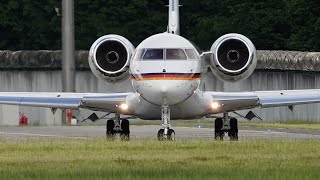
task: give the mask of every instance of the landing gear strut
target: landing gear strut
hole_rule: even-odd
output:
[[[162,119],[162,123],[163,129],[160,129],[158,132],[158,136],[157,136],[159,141],[167,140],[171,140],[171,141],[175,140],[175,131],[172,129],[170,129],[171,125],[170,124],[170,109],[168,105],[162,105],[161,110]]]
[[[114,139],[116,134],[120,134],[121,141],[122,140],[129,140],[130,136],[130,134],[129,121],[126,119],[120,119],[120,115],[116,113],[114,118],[107,121],[106,126],[106,134],[107,138]]]
[[[228,137],[229,135],[231,141],[238,141],[238,122],[236,118],[231,118],[229,119],[228,113],[224,113],[224,117],[222,118],[217,118],[215,121],[215,140],[223,140],[225,132],[226,133],[228,133]]]

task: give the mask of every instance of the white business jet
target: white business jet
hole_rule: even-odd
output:
[[[128,115],[142,119],[155,120],[161,119],[163,128],[158,131],[158,140],[174,140],[175,133],[170,124],[170,120],[181,119],[189,119],[212,116],[223,112],[224,117],[215,119],[215,139],[222,139],[227,132],[231,140],[238,140],[238,126],[237,119],[230,117],[227,113],[259,107],[264,108],[282,106],[291,106],[299,104],[320,103],[320,90],[276,91],[236,92],[223,92],[203,91],[199,90],[199,86],[202,72],[210,66],[215,76],[223,81],[234,82],[240,81],[249,77],[255,69],[257,61],[255,45],[246,37],[239,34],[226,34],[214,42],[209,52],[199,53],[191,42],[179,35],[179,0],[169,0],[169,22],[166,32],[154,35],[146,39],[135,48],[126,38],[116,35],[106,35],[95,41],[89,52],[89,64],[94,75],[106,81],[116,83],[129,77],[135,92],[108,94],[94,93],[31,93],[7,92],[0,93],[0,104],[67,109],[86,109],[114,113],[115,117],[107,121],[106,128],[107,137],[112,137],[119,132],[123,138],[129,138],[130,132],[128,119],[121,119],[120,115]],[[251,112],[247,117],[255,117]]]

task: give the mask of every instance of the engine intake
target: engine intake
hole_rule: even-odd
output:
[[[211,47],[211,51],[213,54],[211,58],[210,64],[214,74],[221,80],[226,81],[234,82],[239,80],[243,80],[247,78],[252,74],[256,67],[257,60],[256,55],[256,49],[252,42],[246,37],[240,34],[226,34],[218,39]]]
[[[115,82],[124,79],[128,77],[129,69],[129,63],[132,55],[135,49],[131,42],[125,38],[121,36],[117,35],[107,35],[100,38],[94,42],[90,49],[89,56],[89,64],[91,69],[95,76],[101,79],[105,80],[109,82]]]

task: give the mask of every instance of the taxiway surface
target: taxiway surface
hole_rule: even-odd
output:
[[[105,126],[64,126],[60,127],[56,126],[48,127],[18,127],[0,127],[0,140],[11,141],[21,141],[31,139],[61,138],[73,139],[88,139],[98,137],[105,137]],[[239,141],[262,140],[273,140],[271,139],[280,140],[320,140],[320,131],[311,130],[289,129],[265,128],[245,127],[241,127],[239,131]],[[177,140],[200,139],[214,139],[214,130],[210,128],[182,127],[175,127],[176,137]],[[131,126],[131,138],[136,139],[156,139],[157,132],[160,128],[160,126]]]

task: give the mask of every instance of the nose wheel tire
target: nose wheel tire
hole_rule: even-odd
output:
[[[157,136],[159,141],[163,141],[164,139],[164,129],[160,129],[158,132]]]
[[[175,131],[173,129],[169,129],[168,131],[167,140],[174,141],[175,139]]]
[[[157,136],[159,141],[165,141],[163,140],[174,141],[175,139],[175,131],[173,129],[169,129],[166,136],[164,133],[164,129],[160,129],[158,132],[158,136]]]
[[[221,118],[217,118],[215,121],[215,140],[221,140],[219,141],[223,140],[224,134],[223,129],[222,131],[223,123],[223,119]]]

